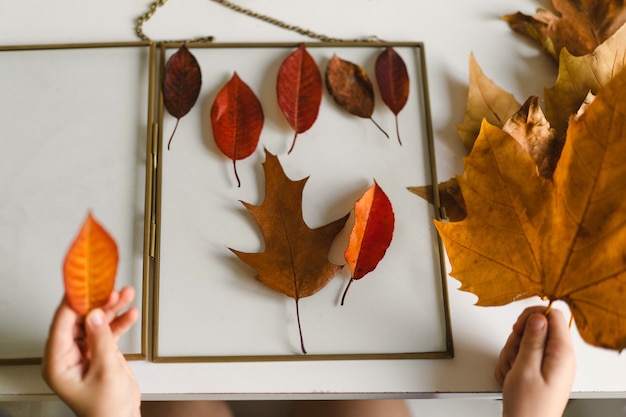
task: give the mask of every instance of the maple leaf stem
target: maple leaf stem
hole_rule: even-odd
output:
[[[241,182],[239,177],[238,174],[236,166],[236,161],[237,160],[233,159],[233,167],[235,176],[237,181],[238,187],[239,189],[241,186]]]
[[[288,152],[289,155],[293,150],[295,146],[297,137],[298,135],[297,131],[294,136],[292,144]]]
[[[385,130],[371,117],[369,118],[376,127],[389,139],[389,136]]]
[[[167,149],[168,147],[168,151],[170,150],[170,146],[173,138],[178,126],[180,119],[181,118],[177,118],[176,123],[174,127],[173,131],[169,139]]]
[[[349,289],[351,284],[354,280],[355,279],[351,278],[346,287],[342,296],[341,303],[342,307],[344,304],[345,298],[347,294],[348,290]]]
[[[307,352],[304,345],[301,323],[300,319],[299,304],[299,299],[295,299],[296,306],[297,320],[301,345],[301,349],[303,354],[306,354]]]
[[[398,141],[401,146],[402,146],[402,142],[400,136],[399,129],[398,118],[396,114],[395,117],[395,124],[397,136]]]

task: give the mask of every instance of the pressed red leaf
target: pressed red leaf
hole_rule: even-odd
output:
[[[358,65],[348,61],[341,59],[336,55],[333,55],[327,66],[325,76],[327,88],[331,95],[338,104],[352,114],[362,118],[368,118],[389,138],[388,134],[376,123],[372,117],[374,109],[374,91],[372,83],[364,69]]]
[[[169,148],[180,119],[184,116],[192,109],[196,102],[200,92],[201,86],[201,69],[195,57],[191,53],[184,44],[168,60],[165,66],[162,87],[164,105],[166,109],[177,121],[168,143]]]
[[[64,283],[67,300],[72,308],[78,313],[84,315],[94,308],[104,305],[108,299],[114,287],[118,261],[118,251],[116,243],[110,235],[94,218],[90,212],[71,246],[66,256],[63,267]]]
[[[341,303],[343,304],[348,290],[353,280],[358,280],[375,269],[384,256],[391,242],[394,228],[394,214],[390,200],[378,184],[374,183],[355,204],[355,222],[349,238],[348,246],[344,254],[346,260],[351,271],[351,278],[344,292]]]
[[[375,72],[381,95],[382,100],[389,108],[395,116],[397,139],[401,145],[401,141],[398,126],[398,114],[404,107],[408,99],[409,91],[409,78],[407,68],[405,63],[401,56],[389,45],[378,57],[375,64]]]
[[[229,158],[233,161],[233,168],[239,187],[241,183],[236,168],[236,161],[247,158],[256,150],[264,122],[264,115],[260,101],[248,85],[242,81],[236,72],[217,94],[211,110],[211,120],[214,139],[219,149]]]
[[[288,154],[292,151],[296,142],[297,135],[304,132],[310,128],[316,120],[319,112],[323,89],[321,76],[317,65],[303,44],[283,61],[278,72],[276,88],[278,103],[289,124],[296,131]]]

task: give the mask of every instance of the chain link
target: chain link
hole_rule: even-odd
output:
[[[365,39],[342,39],[334,38],[324,35],[293,25],[288,24],[280,20],[253,11],[235,4],[227,0],[210,0],[239,13],[255,18],[281,28],[298,33],[305,36],[325,42],[347,42],[370,41],[375,40],[371,38]],[[143,24],[153,17],[157,10],[165,4],[169,0],[155,0],[149,7],[148,11],[144,14],[137,18],[135,29],[136,34],[141,40],[148,41],[152,40],[143,32]],[[182,42],[212,42],[214,39],[213,35],[204,37],[182,40]]]

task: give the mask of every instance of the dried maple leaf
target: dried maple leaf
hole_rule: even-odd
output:
[[[359,117],[370,119],[380,131],[384,133],[387,138],[389,138],[388,134],[378,125],[372,117],[374,109],[374,91],[372,83],[364,69],[360,66],[351,62],[341,59],[337,55],[333,55],[327,66],[325,74],[327,89],[336,102],[350,113]]]
[[[308,130],[316,120],[318,115],[323,91],[322,79],[317,65],[302,43],[298,49],[290,54],[282,63],[278,72],[276,87],[278,104],[290,125],[295,131],[293,141],[288,153],[291,153],[295,145],[298,134],[302,133]]]
[[[466,111],[464,119],[461,124],[456,126],[457,133],[461,136],[466,149],[470,151],[478,135],[483,118],[493,125],[500,127],[514,114],[518,111],[521,105],[515,100],[514,96],[497,86],[493,81],[486,77],[472,54],[470,54],[469,71],[470,77]]]
[[[166,109],[171,115],[177,119],[176,124],[168,142],[168,150],[181,118],[187,114],[194,106],[200,93],[201,85],[201,69],[195,57],[190,52],[186,46],[182,45],[177,52],[172,55],[168,60],[165,66],[162,84],[162,90],[164,105]]]
[[[355,222],[350,235],[348,246],[345,251],[344,255],[351,272],[351,278],[346,287],[341,300],[342,306],[349,288],[353,281],[361,279],[367,274],[374,270],[383,257],[392,240],[394,225],[394,214],[390,200],[378,184],[375,182],[361,197],[355,204]]]
[[[382,100],[389,108],[395,116],[396,131],[399,144],[402,144],[400,137],[398,125],[398,114],[404,107],[408,99],[409,91],[409,78],[407,68],[401,56],[395,51],[393,47],[389,46],[377,57],[375,65],[375,72],[381,95]]]
[[[553,87],[545,90],[544,95],[546,110],[546,117],[550,123],[557,131],[557,135],[562,139],[565,135],[569,117],[577,111],[590,90],[594,95],[600,88],[608,83],[624,66],[626,59],[626,26],[624,26],[591,53],[576,58],[566,50],[562,50],[559,59],[559,68],[557,80]]]
[[[445,215],[448,220],[454,222],[462,220],[467,216],[466,207],[457,178],[452,178],[444,182],[438,184],[438,190],[440,202],[440,206],[445,209]],[[434,204],[433,186],[429,185],[425,186],[408,187],[408,190],[426,200],[431,204]]]
[[[623,0],[553,0],[552,4],[558,14],[540,7],[534,17],[519,13],[503,16],[513,30],[529,36],[539,42],[549,55],[556,59],[564,48],[577,57],[590,53],[603,42],[614,34],[626,21],[626,11]]]
[[[211,123],[215,141],[219,149],[229,158],[233,161],[233,168],[239,188],[241,184],[236,166],[236,161],[247,158],[256,150],[264,122],[264,114],[259,100],[250,87],[242,81],[236,72],[231,79],[224,85],[217,95],[211,109]]]
[[[285,174],[277,157],[266,151],[266,160],[263,165],[265,176],[265,195],[263,203],[259,206],[243,203],[259,224],[265,240],[265,251],[261,253],[246,253],[231,249],[241,260],[256,270],[258,280],[269,287],[295,300],[302,352],[306,353],[300,324],[299,299],[313,295],[320,290],[343,268],[328,261],[330,246],[347,221],[349,215],[313,230],[307,226],[302,217],[302,193],[308,177],[297,181],[290,180]]]
[[[563,300],[569,305],[581,336],[590,344],[620,350],[626,346],[626,252],[624,248],[626,237],[626,164],[622,163],[626,148],[626,72],[623,71],[602,89],[584,112],[571,120],[564,148],[551,181],[535,174],[535,163],[515,140],[502,130],[485,123],[472,152],[466,160],[464,173],[459,179],[468,212],[466,219],[455,223],[435,223],[445,244],[452,267],[452,275],[461,281],[462,289],[478,295],[478,305],[500,305],[519,299],[536,295],[551,300]]]
[[[524,149],[536,163],[539,174],[547,178],[551,178],[557,163],[563,145],[556,136],[555,130],[551,128],[543,113],[539,104],[539,98],[535,96],[531,96],[525,103],[520,110],[507,121],[501,129],[510,134]]]
[[[67,299],[70,305],[77,313],[84,315],[94,308],[104,305],[108,299],[114,287],[118,261],[118,252],[116,243],[107,231],[95,220],[93,216],[89,213],[78,234],[67,253],[63,266],[64,284]]]

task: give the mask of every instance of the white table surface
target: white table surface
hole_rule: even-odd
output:
[[[515,95],[521,103],[531,94],[541,95],[544,87],[552,85],[556,74],[553,64],[530,43],[513,33],[499,17],[519,10],[528,13],[547,2],[524,0],[439,1],[421,2],[410,0],[237,0],[238,4],[317,32],[340,38],[355,38],[373,35],[388,41],[421,41],[425,43],[439,176],[442,180],[461,172],[464,150],[453,126],[461,122],[464,114],[468,79],[468,55],[473,52],[486,74]],[[329,397],[334,398],[393,396],[411,397],[464,396],[488,397],[497,396],[498,387],[492,376],[495,361],[513,322],[526,305],[541,303],[537,298],[501,307],[485,308],[474,306],[475,296],[457,290],[458,282],[449,278],[449,295],[455,353],[454,360],[388,360],[161,364],[135,360],[131,364],[145,398],[211,398],[236,399]],[[0,5],[0,45],[134,41],[134,20],[149,6],[146,0],[1,0]],[[208,0],[170,0],[143,29],[153,40],[215,35],[218,41],[290,41],[309,40],[298,35],[230,11]],[[624,397],[626,390],[626,360],[616,353],[586,346],[573,329],[578,366],[572,397]],[[50,392],[41,379],[38,366],[0,367],[0,399],[34,399],[48,396]],[[557,306],[567,312],[567,306]]]

